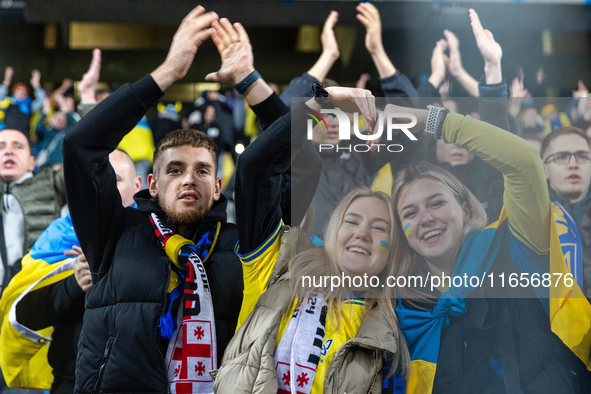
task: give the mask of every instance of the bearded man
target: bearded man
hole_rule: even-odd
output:
[[[211,24],[219,16],[198,6],[184,19],[175,36],[165,62],[153,72],[133,84],[123,86],[99,104],[73,128],[64,140],[64,169],[67,195],[73,224],[90,267],[93,285],[86,297],[84,321],[79,343],[76,376],[76,392],[143,393],[212,393],[214,381],[207,372],[217,368],[227,344],[234,333],[241,304],[243,287],[241,264],[233,249],[237,241],[236,227],[226,223],[226,199],[221,192],[221,179],[217,177],[218,152],[212,140],[206,134],[192,130],[176,130],[159,142],[154,154],[154,172],[148,176],[148,189],[135,195],[137,209],[123,208],[117,189],[117,178],[108,160],[108,155],[175,81],[185,76],[201,43],[209,37]]]

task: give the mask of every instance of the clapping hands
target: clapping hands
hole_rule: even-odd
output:
[[[222,65],[218,71],[209,74],[204,78],[208,81],[212,81],[225,82],[233,86],[250,74],[254,69],[254,64],[252,48],[247,34],[243,26],[239,23],[230,23],[228,19],[223,18],[219,21],[214,21],[212,25],[212,30],[211,37],[217,48],[222,60]]]

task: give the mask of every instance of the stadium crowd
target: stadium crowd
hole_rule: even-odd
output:
[[[3,211],[0,226],[0,367],[4,378],[0,393],[46,390],[52,393],[369,393],[591,393],[591,102],[586,84],[580,80],[569,98],[545,98],[542,70],[528,92],[523,73],[507,83],[502,68],[503,49],[472,9],[466,16],[482,58],[483,73],[475,78],[464,69],[458,37],[447,29],[433,47],[429,73],[417,87],[395,66],[384,49],[380,15],[372,2],[356,5],[356,17],[366,30],[365,45],[378,73],[382,100],[366,89],[368,74],[361,75],[355,87],[343,87],[327,76],[340,54],[334,31],[339,15],[334,11],[328,15],[321,34],[322,52],[313,66],[282,89],[260,76],[245,28],[199,6],[183,19],[162,65],[138,81],[112,89],[99,89],[102,51],[95,49],[88,69],[76,86],[69,78],[52,91],[42,86],[43,74],[32,69],[30,84],[13,81],[14,69],[6,66],[0,92],[0,190]],[[369,276],[442,275],[511,274],[573,274],[572,286],[523,287],[521,294],[510,289],[441,287],[434,291],[412,288],[306,288],[300,279],[305,275]],[[195,103],[163,102],[162,95],[200,59],[199,46],[211,38],[220,54],[221,68],[203,79],[222,83],[220,91],[204,91]],[[392,131],[387,120],[405,124],[411,114],[415,121],[405,130]],[[344,139],[338,109],[348,114],[348,135]],[[374,135],[382,133],[381,142],[402,147],[398,152],[382,149]],[[459,85],[470,97],[459,97],[454,87]]]

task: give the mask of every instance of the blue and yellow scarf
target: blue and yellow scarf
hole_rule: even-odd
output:
[[[418,310],[398,304],[396,311],[411,354],[411,369],[408,375],[406,393],[428,394],[432,393],[438,358],[442,330],[449,325],[449,317],[461,315],[466,312],[464,298],[474,289],[470,287],[451,288],[441,296],[433,311],[425,310]],[[563,281],[558,281],[558,285],[549,287],[549,299],[539,299],[548,312],[552,331],[582,360],[591,371],[591,306],[576,283],[571,287],[567,287]],[[499,220],[481,231],[477,229],[470,234],[463,247],[455,267],[453,276],[475,275],[481,277],[483,273],[488,272],[501,249],[504,232],[511,231],[504,208]],[[549,260],[549,272],[565,274],[569,272],[562,251],[554,217],[551,221]]]
[[[570,271],[573,275],[580,288],[583,288],[583,279],[582,266],[583,262],[582,253],[582,239],[577,226],[574,220],[565,209],[565,208],[556,201],[552,201],[552,207],[562,251],[567,265]]]

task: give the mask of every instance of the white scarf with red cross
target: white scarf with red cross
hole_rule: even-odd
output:
[[[320,294],[310,294],[295,311],[280,341],[275,353],[275,365],[278,381],[278,394],[310,394],[321,353],[323,339],[325,334],[324,330],[326,322],[326,303]]]

